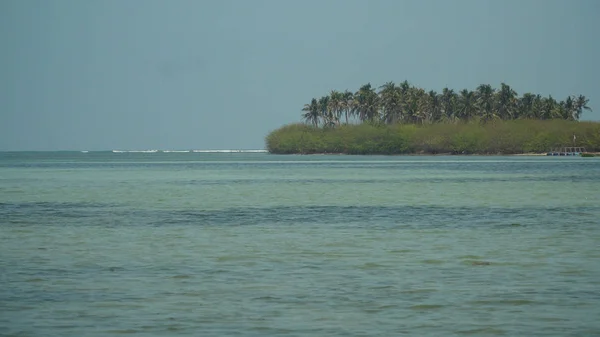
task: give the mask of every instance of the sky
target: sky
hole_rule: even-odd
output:
[[[0,11],[0,151],[196,149],[263,149],[265,135],[282,125],[301,121],[302,105],[335,89],[356,91],[363,83],[378,86],[389,81],[410,83],[428,90],[475,88],[484,82],[498,88],[503,81],[520,93],[529,92],[562,99],[574,94],[586,95],[594,112],[585,112],[582,119],[600,121],[600,37],[600,0],[368,0],[52,0],[1,0]]]

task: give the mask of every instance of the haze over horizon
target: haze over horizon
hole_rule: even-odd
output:
[[[362,1],[351,0],[301,1],[253,0],[194,1],[132,0],[79,1],[75,0],[33,1],[5,0],[0,3],[0,42],[4,49],[0,56],[0,151],[38,150],[263,149],[266,133],[284,124],[300,121],[302,105],[333,90],[355,90],[369,82],[378,87],[388,81],[404,81],[431,90],[475,88],[484,82],[498,88],[503,81],[520,93],[529,92],[562,99],[571,94],[584,94],[594,112],[585,111],[581,120],[600,120],[600,66],[600,44],[595,34],[600,31],[600,2],[593,0],[564,1],[554,0],[489,1],[481,0],[384,0]]]

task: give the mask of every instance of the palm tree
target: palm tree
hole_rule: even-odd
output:
[[[531,118],[540,119],[544,119],[543,117],[544,103],[544,99],[541,95],[537,94],[534,98],[532,103],[531,110]]]
[[[468,120],[472,119],[476,112],[476,97],[475,92],[464,89],[459,92],[457,103],[458,110],[457,113],[457,117],[461,119]]]
[[[414,88],[411,93],[411,97],[415,102],[415,107],[413,113],[414,119],[416,123],[424,124],[429,118],[429,112],[428,110],[430,106],[429,101],[429,97],[425,90],[421,88]]]
[[[520,118],[534,118],[533,110],[533,106],[535,101],[536,96],[530,93],[525,93],[517,102],[516,116],[513,117]]]
[[[456,95],[453,89],[444,88],[441,95],[440,100],[442,111],[442,117],[446,120],[455,122],[457,118],[455,109],[456,99]]]
[[[461,120],[468,120],[478,117],[482,123],[500,118],[504,120],[521,118],[540,119],[556,119],[579,120],[584,110],[592,111],[588,105],[589,99],[582,95],[568,97],[559,103],[551,96],[545,97],[525,92],[521,98],[508,84],[502,83],[498,92],[490,84],[481,84],[473,91],[464,89],[457,93],[448,88],[444,88],[441,94],[412,86],[406,80],[397,85],[391,81],[379,86],[379,92],[369,83],[362,86],[354,93],[348,90],[341,92],[333,89],[329,94],[304,105],[302,117],[307,124],[317,127],[321,124],[325,127],[338,126],[343,115],[347,125],[351,118],[357,118],[361,122],[383,122],[389,124],[400,122],[411,123],[433,123],[445,120],[455,122]]]
[[[349,124],[348,123],[349,116],[351,116],[354,114],[355,106],[354,94],[347,90],[343,93],[342,104],[342,108],[344,112],[345,118],[345,124]]]
[[[321,116],[323,120],[323,125],[326,127],[330,127],[334,125],[333,119],[333,115],[329,109],[329,105],[330,97],[328,96],[324,96],[320,98],[318,102]]]
[[[550,119],[554,118],[553,113],[554,112],[557,105],[557,103],[555,99],[550,95],[546,98],[542,98],[542,102],[541,119]]]
[[[317,99],[313,98],[310,104],[305,104],[303,109],[301,110],[306,112],[303,114],[303,118],[307,123],[312,124],[315,128],[318,127],[320,116],[321,118],[320,111],[320,107],[318,102]]]
[[[361,121],[374,121],[379,113],[378,96],[374,90],[370,83],[363,85],[355,95],[357,102],[357,110],[359,117]]]
[[[404,96],[404,106],[403,111],[404,109],[404,115],[406,120],[411,123],[416,123],[420,120],[419,115],[419,96],[416,88],[411,88]]]
[[[575,112],[574,117],[573,115],[574,120],[579,120],[584,109],[585,110],[592,111],[592,110],[587,104],[589,103],[589,99],[588,99],[583,95],[579,95],[579,96],[575,98],[574,106],[575,110]]]
[[[410,115],[407,111],[407,106],[410,96],[412,88],[413,88],[407,80],[405,80],[399,84],[396,90],[398,94],[400,103],[400,108],[399,106],[400,114],[400,118],[406,122],[414,122],[413,116]]]
[[[476,91],[477,101],[476,105],[479,111],[479,116],[481,117],[481,121],[485,123],[486,122],[496,119],[498,116],[494,110],[494,96],[495,90],[488,84],[479,85]]]
[[[343,95],[340,91],[332,90],[329,96],[330,98],[328,104],[328,110],[331,116],[331,122],[336,125],[339,125],[339,120],[341,116],[343,108]]]
[[[505,120],[513,118],[516,110],[516,106],[517,100],[516,101],[517,94],[511,87],[504,83],[501,83],[501,87],[496,96],[496,110],[499,117]]]
[[[561,115],[556,117],[558,117],[567,120],[574,120],[575,118],[576,112],[574,104],[574,102],[571,96],[569,96],[565,101],[561,101],[559,104],[561,109],[560,110]]]
[[[402,117],[402,107],[401,94],[399,88],[392,82],[388,82],[380,87],[379,98],[382,110],[383,110],[382,117],[385,123],[391,124],[401,119]]]
[[[428,104],[428,118],[430,122],[438,122],[441,118],[440,101],[439,96],[436,91],[431,90],[427,93],[428,99],[427,98]]]
[[[411,87],[410,83],[406,80],[399,84],[399,89],[402,95],[406,95],[411,88]]]

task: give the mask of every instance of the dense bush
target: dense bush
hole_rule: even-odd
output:
[[[475,121],[466,123],[440,123],[420,125],[414,124],[391,124],[365,123],[357,125],[343,125],[333,128],[320,128],[304,124],[290,124],[273,131],[266,137],[266,147],[269,152],[277,154],[303,154],[326,153],[361,154],[514,154],[527,153],[543,153],[558,147],[573,145],[573,135],[576,134],[576,146],[585,147],[587,151],[594,152],[600,151],[600,122],[581,122],[561,120],[514,120],[504,121],[498,120],[493,122],[483,124]]]

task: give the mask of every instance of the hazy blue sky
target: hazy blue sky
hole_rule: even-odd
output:
[[[489,83],[496,87],[504,81],[520,93],[528,91],[561,99],[571,94],[585,94],[596,112],[584,114],[584,119],[600,119],[600,1],[509,0],[499,1],[469,0],[388,0],[95,0],[0,0],[0,150],[209,149],[264,148],[264,135],[283,124],[300,121],[302,104],[333,89],[354,90],[368,82],[378,86],[387,81],[408,81],[423,88],[440,90],[444,87],[474,89],[479,83]]]

